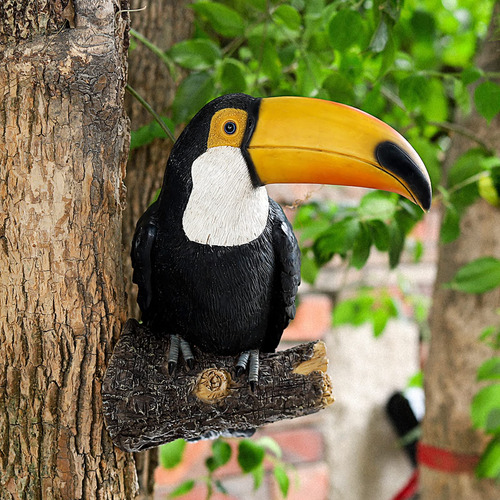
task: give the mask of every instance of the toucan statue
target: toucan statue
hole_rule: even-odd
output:
[[[288,97],[255,98],[244,94],[232,94],[217,98],[205,105],[188,124],[174,145],[168,161],[160,194],[138,221],[132,245],[133,280],[138,286],[138,300],[144,324],[155,334],[171,336],[168,364],[169,373],[174,374],[181,353],[188,367],[192,368],[195,362],[190,345],[196,345],[203,351],[221,355],[237,356],[236,373],[239,377],[247,370],[249,384],[253,391],[258,383],[259,352],[274,352],[286,327],[295,314],[295,299],[300,281],[300,251],[291,226],[279,205],[268,196],[265,185],[272,183],[312,183],[359,186],[397,192],[427,210],[431,203],[431,183],[423,162],[408,142],[398,133],[380,120],[352,107],[314,98]]]

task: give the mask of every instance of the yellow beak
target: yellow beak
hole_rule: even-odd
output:
[[[432,194],[429,176],[423,162],[413,148],[399,133],[383,122],[357,109],[344,105],[318,99],[295,97],[275,97],[261,99],[257,123],[247,148],[258,175],[262,183],[312,183],[359,186],[379,189],[399,193],[417,204],[425,210],[430,208]]]

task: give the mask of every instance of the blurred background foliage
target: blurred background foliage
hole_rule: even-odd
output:
[[[500,86],[492,80],[500,75],[485,73],[475,65],[475,57],[492,15],[493,0],[367,0],[363,1],[293,0],[237,0],[213,2],[204,0],[191,3],[195,18],[192,37],[175,44],[165,53],[132,29],[131,51],[138,42],[151,48],[152,57],[160,57],[178,87],[170,111],[157,121],[132,131],[131,149],[138,148],[159,137],[166,137],[165,125],[172,136],[207,102],[223,93],[242,92],[256,96],[297,95],[333,100],[357,107],[385,121],[403,134],[420,154],[430,173],[436,200],[442,204],[444,214],[441,231],[441,243],[448,243],[460,236],[460,216],[480,195],[493,205],[500,204],[500,161],[493,149],[472,131],[456,125],[457,116],[467,116],[475,108],[488,122],[500,112]],[[337,254],[349,266],[359,269],[365,265],[372,249],[387,253],[389,267],[398,265],[410,231],[425,214],[406,200],[391,193],[370,192],[355,206],[344,206],[329,202],[304,203],[297,211],[294,226],[300,238],[303,260],[302,274],[305,281],[314,283],[319,270]],[[488,462],[477,469],[481,475],[500,478],[500,383],[500,362],[494,358],[479,376],[494,382],[487,398],[478,396],[473,411],[474,423],[493,435]],[[336,324],[372,322],[374,335],[381,334],[389,318],[398,315],[397,304],[386,291],[363,289],[357,296],[337,305],[334,314]],[[471,263],[449,284],[456,289],[471,293],[480,293],[500,285],[500,259],[492,258]],[[477,144],[453,164],[444,180],[441,163],[449,146],[451,133],[465,135]],[[423,244],[412,240],[410,256],[417,261],[422,256]],[[500,332],[483,332],[483,338],[496,338],[497,345]],[[418,310],[420,322],[425,314]]]

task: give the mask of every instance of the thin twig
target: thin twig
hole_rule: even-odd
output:
[[[456,133],[465,137],[476,143],[488,152],[492,154],[494,153],[494,149],[476,135],[474,134],[467,128],[457,124],[448,122],[440,122],[430,121],[429,124],[447,131]]]
[[[172,142],[175,142],[175,137],[168,127],[165,124],[161,118],[146,100],[141,96],[127,83],[126,89],[154,118],[168,137],[170,138]]]
[[[167,68],[173,80],[176,81],[178,76],[174,63],[166,53],[143,35],[132,28],[130,28],[130,35],[131,35],[140,42],[158,57],[160,58]]]

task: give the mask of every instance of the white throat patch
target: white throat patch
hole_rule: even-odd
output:
[[[255,188],[252,184],[248,168],[239,148],[224,146],[210,148],[192,163],[192,178],[193,186],[187,206],[183,215],[183,228],[186,235],[190,240],[202,244],[222,246],[234,246],[247,243],[257,238],[263,231],[267,223],[269,207],[268,195],[265,187]]]

